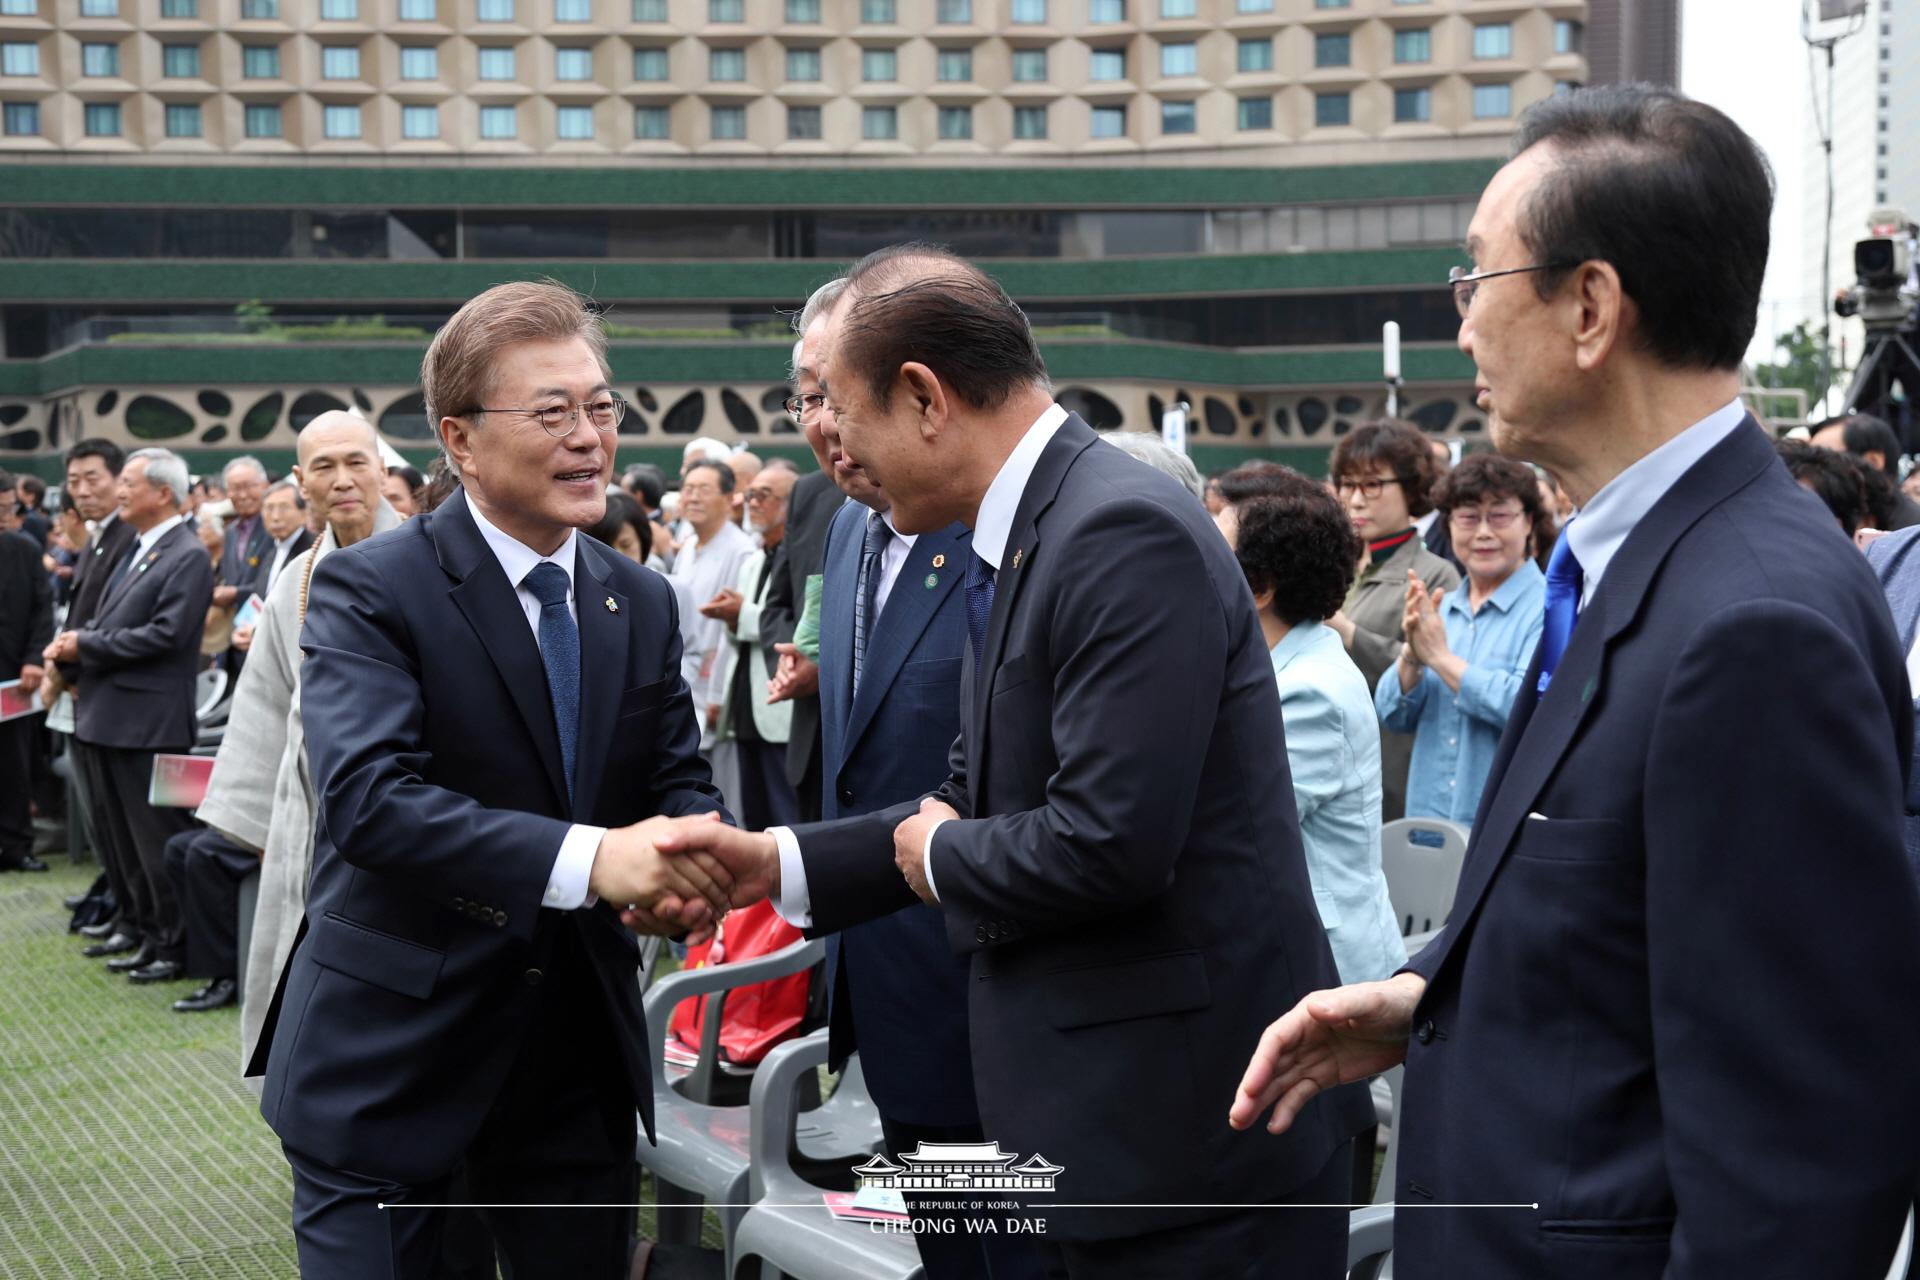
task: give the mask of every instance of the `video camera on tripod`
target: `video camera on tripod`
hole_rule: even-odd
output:
[[[1856,284],[1840,293],[1833,306],[1840,317],[1859,316],[1866,328],[1865,347],[1844,402],[1847,413],[1868,413],[1894,424],[1905,446],[1909,441],[1908,415],[1892,400],[1895,383],[1903,389],[1907,406],[1920,394],[1920,363],[1911,341],[1920,329],[1920,230],[1901,209],[1875,209],[1869,217],[1869,236],[1855,243]]]

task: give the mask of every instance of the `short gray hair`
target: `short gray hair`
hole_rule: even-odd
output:
[[[271,484],[265,492],[263,498],[272,496],[276,492],[287,491],[293,495],[297,508],[304,510],[306,505],[303,495],[298,485],[290,479],[283,479]]]
[[[792,321],[795,333],[802,336],[820,314],[833,306],[849,283],[845,276],[830,281],[820,286],[811,294],[801,310]]]
[[[1194,464],[1187,456],[1172,449],[1160,436],[1147,432],[1113,430],[1100,433],[1100,438],[1140,461],[1172,477],[1197,498],[1203,497],[1204,483]]]
[[[266,468],[257,458],[250,455],[245,455],[233,459],[224,466],[221,472],[223,479],[238,467],[252,468],[262,483],[267,483],[270,478]]]
[[[184,503],[190,486],[190,477],[186,463],[176,454],[163,448],[142,448],[131,453],[125,460],[129,463],[138,460],[146,460],[145,478],[148,482],[169,491],[176,506]],[[252,461],[250,458],[235,461]]]

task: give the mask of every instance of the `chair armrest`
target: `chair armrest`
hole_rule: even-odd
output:
[[[1375,1280],[1392,1248],[1394,1207],[1389,1204],[1372,1206],[1354,1211],[1350,1215],[1348,1252],[1347,1257],[1353,1280]]]
[[[796,1088],[805,1075],[828,1061],[828,1031],[824,1029],[782,1044],[770,1051],[756,1072],[752,1082],[749,1103],[750,1198],[756,1201],[764,1196],[768,1171],[790,1170],[789,1149],[797,1123]]]
[[[823,938],[799,941],[769,955],[677,972],[660,979],[646,992],[643,1005],[647,1027],[649,1058],[654,1068],[656,1085],[664,1082],[664,1047],[668,1025],[675,1008],[683,1000],[803,972],[824,958],[825,944]]]

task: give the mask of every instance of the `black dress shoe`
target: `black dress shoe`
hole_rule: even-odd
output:
[[[157,954],[151,943],[141,942],[135,950],[107,961],[107,969],[114,973],[126,973],[146,967],[157,959]]]
[[[0,872],[9,871],[44,872],[49,869],[47,864],[29,852],[4,855],[0,855]]]
[[[64,908],[71,911],[77,910],[87,899],[89,895],[85,893],[64,896],[63,901]]]
[[[224,977],[212,980],[192,995],[175,1001],[172,1006],[174,1011],[183,1013],[213,1010],[235,1004],[237,1000],[237,987],[234,979]],[[133,980],[140,981],[139,976],[136,972]]]
[[[115,933],[103,940],[86,946],[81,953],[84,957],[95,958],[120,955],[138,950],[141,944],[138,939],[123,933]]]
[[[186,973],[184,966],[181,962],[165,959],[155,959],[149,965],[130,971],[128,977],[133,984],[141,985],[182,980],[192,976]]]
[[[96,940],[109,938],[115,935],[115,924],[111,919],[95,924],[83,926],[78,930],[83,936]]]

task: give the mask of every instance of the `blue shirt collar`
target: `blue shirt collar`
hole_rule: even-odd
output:
[[[1282,671],[1295,659],[1325,645],[1328,638],[1339,645],[1338,635],[1322,622],[1305,622],[1294,626],[1270,650],[1270,659],[1275,673]]]
[[[1524,560],[1488,599],[1484,605],[1504,614],[1535,590],[1544,590],[1544,575],[1534,560],[1530,558]],[[1443,611],[1455,611],[1466,617],[1473,617],[1470,578],[1463,578],[1458,587],[1446,597],[1443,603]]]

